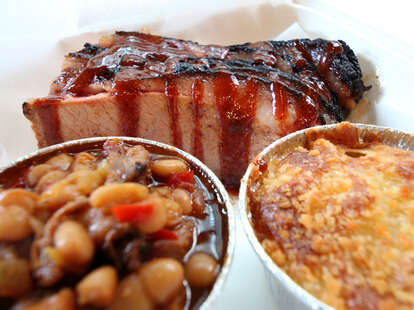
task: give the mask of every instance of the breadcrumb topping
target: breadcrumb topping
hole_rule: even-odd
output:
[[[372,310],[413,309],[414,305],[414,153],[377,143],[373,143],[363,148],[354,149],[334,144],[324,139],[316,139],[310,149],[299,147],[282,159],[273,158],[254,193],[250,193],[252,219],[257,235],[264,248],[276,264],[280,267],[297,283],[316,297],[337,309],[368,309]]]

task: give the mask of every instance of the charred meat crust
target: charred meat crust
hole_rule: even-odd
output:
[[[371,88],[371,86],[365,86],[362,81],[362,75],[358,60],[355,54],[349,46],[342,40],[338,40],[344,48],[344,53],[342,57],[337,57],[333,59],[332,66],[336,71],[342,82],[346,84],[350,88],[352,92],[351,96],[358,100],[362,98],[363,92]]]
[[[23,114],[27,117],[29,117],[30,113],[29,103],[28,102],[24,102],[22,105]]]
[[[212,73],[223,71],[241,76],[253,74],[255,78],[268,83],[274,79],[265,76],[271,71],[279,71],[279,75],[285,73],[293,76],[305,71],[312,72],[313,76],[326,80],[318,70],[318,65],[325,52],[326,47],[331,41],[320,39],[311,40],[307,39],[284,41],[272,41],[240,44],[227,46],[201,45],[195,42],[149,35],[136,32],[126,32],[120,31],[115,34],[119,41],[135,37],[141,40],[150,42],[161,47],[159,54],[145,52],[145,58],[139,57],[129,64],[121,63],[126,54],[119,55],[109,70],[111,74],[106,71],[98,75],[100,79],[112,79],[121,68],[126,66],[145,67],[152,63],[161,63],[155,77],[154,72],[147,76],[143,75],[139,78],[150,78],[193,73]],[[366,89],[361,79],[361,71],[355,54],[344,41],[338,41],[342,46],[343,52],[332,55],[329,69],[349,90],[351,99],[359,100]],[[97,45],[86,43],[83,49],[74,53],[70,53],[68,57],[88,60],[96,56],[108,53],[108,48],[104,48]],[[280,70],[280,61],[287,63],[290,67],[291,72],[285,72],[289,69]],[[305,58],[305,63],[297,64],[300,57]],[[221,55],[214,54],[216,50],[221,50]],[[306,55],[299,55],[301,50],[306,51]],[[87,63],[86,68],[94,67]],[[136,44],[134,48],[140,49]],[[163,53],[168,56],[161,57]],[[193,53],[195,49],[199,53]],[[170,64],[167,67],[166,61]]]
[[[108,48],[104,48],[97,45],[94,45],[90,43],[85,43],[83,49],[77,52],[73,52],[68,54],[69,57],[76,58],[81,58],[88,59],[93,57],[107,49]]]
[[[364,91],[370,88],[365,86],[362,81],[362,73],[356,56],[352,49],[342,40],[337,41],[343,46],[343,53],[334,56],[331,63],[330,69],[334,71],[341,81],[351,89],[351,96],[357,100],[361,98]],[[297,42],[306,48],[310,53],[313,60],[319,60],[329,41],[319,38],[314,40],[306,39],[287,41],[271,41],[272,45],[277,49],[282,49],[287,46],[294,46]],[[318,69],[314,66],[314,70]]]
[[[332,95],[332,99],[331,101],[327,101],[323,100],[321,102],[325,113],[322,114],[326,114],[330,115],[338,122],[345,120],[349,113],[349,110],[339,104],[338,105],[338,100],[337,96],[334,94]],[[322,117],[323,121],[322,120],[321,124],[327,124],[326,120]]]

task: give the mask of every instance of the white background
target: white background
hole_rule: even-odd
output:
[[[320,35],[333,39],[344,38],[359,56],[368,60],[367,70],[372,79],[378,73],[380,85],[369,96],[375,103],[369,107],[375,123],[394,127],[414,132],[414,114],[412,94],[413,88],[414,24],[411,8],[406,6],[411,1],[312,1],[298,0],[292,2],[311,8],[307,13],[284,5],[293,1],[273,1],[281,6],[259,6],[268,1],[220,1],[216,0],[192,1],[170,1],[162,0],[140,1],[110,1],[106,0],[92,1],[7,1],[3,0],[0,15],[0,91],[1,95],[0,114],[0,142],[7,150],[7,157],[0,157],[0,164],[36,149],[36,143],[28,121],[22,116],[21,105],[27,98],[47,95],[51,81],[58,75],[63,56],[67,52],[80,49],[82,42],[96,38],[96,30],[117,29],[118,25],[124,25],[123,29],[140,29],[142,25],[161,34],[198,40],[204,43],[231,43],[275,38],[291,23],[297,21],[312,35]],[[238,224],[238,239],[233,267],[226,286],[217,304],[217,309],[274,309],[275,305],[262,268]],[[251,4],[257,4],[251,9],[236,9]]]

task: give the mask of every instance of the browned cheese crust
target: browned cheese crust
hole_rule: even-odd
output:
[[[263,247],[277,265],[283,269],[293,280],[313,295],[337,309],[414,309],[414,153],[373,142],[362,148],[351,148],[335,144],[323,138],[318,138],[307,149],[299,147],[282,159],[274,158],[268,165],[268,170],[263,175],[254,195],[250,192],[253,220],[257,235]]]

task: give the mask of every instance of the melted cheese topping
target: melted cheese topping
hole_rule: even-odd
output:
[[[275,159],[271,161],[258,189],[252,198],[252,215],[258,238],[269,255],[293,280],[316,297],[338,309],[414,309],[414,153],[378,144],[372,144],[362,149],[351,149],[334,145],[325,139],[317,139],[310,150],[298,148],[282,160]]]

